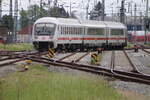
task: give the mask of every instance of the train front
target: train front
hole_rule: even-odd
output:
[[[56,28],[56,24],[52,23],[53,22],[48,22],[48,19],[44,18],[46,19],[42,18],[44,19],[37,20],[34,25],[33,30],[32,38],[34,47],[38,50],[47,50],[49,48],[54,48],[54,37]]]

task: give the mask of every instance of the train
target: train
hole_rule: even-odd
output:
[[[137,32],[131,31],[129,31],[128,34],[128,38],[129,42],[136,43],[134,42],[143,43],[145,42],[145,31],[141,31],[143,30],[139,31],[135,31]],[[146,34],[147,42],[150,43],[150,32],[146,32]]]
[[[88,20],[83,20],[68,18],[62,18],[48,17],[44,17],[39,19],[34,23],[32,33],[32,39],[34,47],[38,50],[42,49],[53,48],[57,50],[76,50],[95,49],[99,48],[118,47],[122,48],[125,47],[127,44],[127,27],[123,24],[119,22],[98,21]]]

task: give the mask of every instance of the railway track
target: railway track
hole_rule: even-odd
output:
[[[131,57],[131,53],[129,57],[129,55],[126,51],[125,53],[129,60],[134,69],[134,73],[135,72],[148,76],[150,76],[150,68],[147,67],[142,64],[142,62],[141,62],[137,59],[134,57],[133,58],[133,54]],[[141,49],[145,51],[144,52],[146,51],[144,49]],[[140,51],[139,50],[139,52],[140,52]],[[146,52],[146,53],[147,53],[148,52]],[[138,53],[137,54],[138,56]]]
[[[73,69],[82,70],[80,71],[90,72],[95,74],[104,75],[116,78],[117,79],[119,79],[127,81],[137,82],[141,83],[148,84],[150,85],[150,77],[145,75],[138,74],[138,73],[131,72],[117,71],[119,70],[105,68],[94,66],[89,65],[85,65],[74,63],[67,62],[61,61],[57,61],[44,58],[45,59],[41,58],[36,57],[32,58],[29,58],[29,59],[39,63],[42,63],[51,65],[59,67],[65,67]]]
[[[76,53],[72,53],[58,60],[60,61],[64,61],[69,62],[76,63],[80,61],[86,56],[90,54],[90,52],[84,53],[80,53],[74,52]]]
[[[29,52],[25,51],[21,52],[21,50],[18,54],[18,50],[16,53],[16,51],[12,52],[14,51],[5,51],[8,53],[4,53],[6,54],[0,56],[0,67],[7,66],[5,65],[10,65],[21,61],[26,60],[26,58],[34,56],[41,56],[47,53],[48,52],[44,52],[40,53],[36,51],[31,51]]]
[[[89,54],[90,53],[86,53],[82,55],[77,59],[76,60],[75,62],[70,62],[64,61],[59,59],[59,60],[50,59],[42,57],[43,54],[46,54],[44,53],[40,53],[42,54],[36,53],[37,54],[33,53],[27,53],[28,55],[24,56],[26,55],[16,55],[17,59],[13,58],[12,58],[13,60],[8,61],[10,62],[2,63],[1,62],[0,67],[8,65],[24,60],[32,60],[32,61],[44,64],[52,65],[58,67],[65,67],[78,70],[92,73],[94,74],[103,75],[116,78],[117,79],[123,80],[124,81],[128,81],[141,83],[148,84],[150,85],[150,76],[146,75],[133,72],[129,72],[118,70],[115,69],[115,51],[112,52],[111,63],[111,67],[109,68],[100,67],[89,65],[78,64],[77,62],[84,58],[85,56]],[[69,58],[69,55],[68,56]]]

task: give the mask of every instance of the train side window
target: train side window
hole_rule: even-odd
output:
[[[104,35],[104,29],[100,28],[88,28],[88,30],[87,34],[90,35]]]
[[[71,36],[73,32],[73,28],[71,26],[70,31]]]
[[[71,36],[71,27],[69,27],[69,33]]]
[[[62,34],[64,34],[64,27],[62,27]]]
[[[64,34],[64,27],[62,27],[62,34]]]
[[[76,28],[76,36],[78,33],[78,28]]]
[[[67,34],[67,27],[65,27],[65,34]]]
[[[81,28],[78,28],[77,34],[79,35],[79,29]]]
[[[111,35],[124,35],[124,30],[122,29],[112,29],[111,31]]]
[[[78,33],[78,28],[76,28],[76,36]]]
[[[66,36],[66,27],[64,27],[64,33]]]
[[[69,34],[69,27],[67,27],[67,34]]]
[[[64,28],[62,26],[61,29],[62,34],[64,34]]]
[[[73,29],[73,34],[77,33],[76,32],[76,29],[74,27]]]

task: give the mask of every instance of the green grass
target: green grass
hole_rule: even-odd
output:
[[[134,46],[134,44],[128,42],[127,46],[124,48],[133,48]]]
[[[150,43],[148,43],[145,45],[150,47]]]
[[[3,45],[5,44],[0,44],[0,50],[4,50],[15,51],[30,50],[33,50],[33,45],[28,43],[20,43],[16,44],[9,44]]]
[[[0,100],[127,100],[119,94],[117,93],[115,89],[109,87],[105,81],[101,79],[91,78],[85,77],[87,76],[70,76],[65,74],[55,73],[48,72],[47,69],[39,65],[29,66],[29,71],[25,72],[17,72],[10,75],[2,79],[0,79]]]

